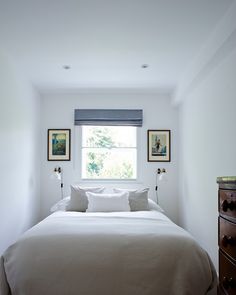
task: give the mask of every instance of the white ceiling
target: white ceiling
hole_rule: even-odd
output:
[[[199,52],[214,30],[217,24],[235,0],[39,0],[0,0],[0,47],[6,51],[11,56],[34,85],[41,91],[48,91],[64,89],[99,88],[110,88],[123,89],[128,88],[151,89],[163,91],[171,91],[176,87],[181,76]],[[67,64],[71,66],[71,70],[65,70],[61,67]],[[151,65],[145,69],[141,68],[142,63]]]

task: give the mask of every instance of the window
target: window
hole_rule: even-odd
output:
[[[136,179],[137,175],[137,128],[129,126],[82,126],[82,179]]]

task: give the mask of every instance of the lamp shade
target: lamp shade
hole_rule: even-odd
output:
[[[161,181],[159,182],[163,181],[167,181],[168,179],[166,173],[162,173],[158,175],[158,181]]]

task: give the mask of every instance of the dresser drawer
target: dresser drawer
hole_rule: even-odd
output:
[[[219,212],[224,215],[231,217],[236,218],[236,191],[234,190],[219,190]]]
[[[220,269],[219,278],[220,287],[226,292],[226,294],[232,295],[236,295],[236,265],[234,264],[220,251],[219,254],[219,265]]]
[[[225,218],[220,217],[219,220],[219,247],[236,261],[236,224],[224,219]]]

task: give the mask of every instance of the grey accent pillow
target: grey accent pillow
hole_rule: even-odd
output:
[[[120,192],[128,191],[129,193],[129,202],[131,210],[132,211],[148,211],[149,209],[148,198],[148,194],[149,188],[145,188],[140,190],[136,189],[127,189],[117,188],[113,188],[113,191],[117,193]]]
[[[82,187],[78,185],[71,185],[71,196],[70,201],[66,209],[68,211],[76,211],[85,212],[88,207],[88,201],[87,197],[86,192],[101,193],[103,192],[105,188],[103,187]]]

